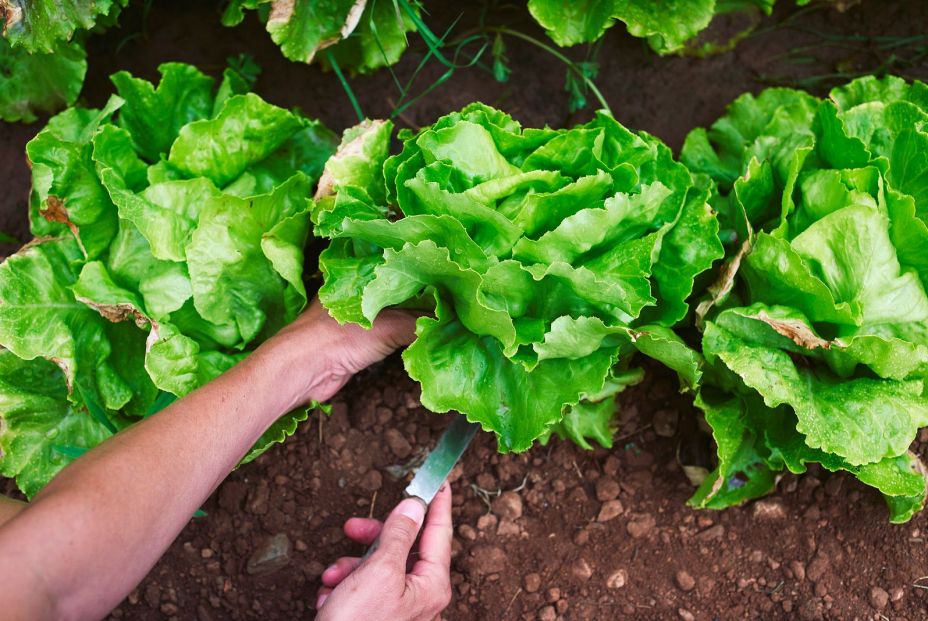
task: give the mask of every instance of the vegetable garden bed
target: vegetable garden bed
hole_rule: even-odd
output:
[[[492,434],[480,434],[456,471],[455,599],[445,616],[450,619],[654,618],[865,618],[920,619],[928,615],[928,557],[928,521],[922,513],[903,526],[888,525],[882,498],[850,476],[817,468],[802,476],[787,475],[769,498],[722,512],[700,511],[685,506],[694,490],[681,466],[706,465],[713,448],[697,424],[691,396],[677,394],[677,376],[650,362],[643,382],[620,395],[622,424],[614,448],[588,451],[556,439],[521,454],[498,455]],[[313,417],[295,436],[230,476],[147,579],[113,616],[130,619],[287,619],[311,612],[310,603],[325,562],[355,548],[343,540],[338,526],[349,514],[382,514],[398,500],[404,476],[440,433],[446,421],[421,407],[419,387],[406,376],[398,355],[355,378],[336,399],[330,418]],[[818,96],[855,74],[882,67],[912,78],[928,78],[928,66],[906,42],[926,32],[928,8],[916,0],[884,4],[873,0],[843,13],[820,9],[801,13],[785,3],[732,51],[704,58],[659,57],[615,26],[600,44],[597,85],[623,125],[660,137],[678,154],[690,129],[711,125],[738,95],[774,83],[807,86]],[[121,69],[154,81],[159,63],[187,61],[218,77],[228,58],[248,49],[263,70],[254,91],[276,106],[293,107],[339,131],[358,121],[335,75],[286,61],[254,15],[233,31],[221,27],[218,8],[157,1],[145,12],[130,5],[123,15],[123,28],[88,40],[89,71],[83,92],[87,105],[101,108],[112,91],[107,76]],[[565,65],[531,44],[512,37],[505,41],[510,80],[502,85],[478,69],[462,69],[395,119],[397,126],[418,128],[479,100],[507,111],[526,127],[571,127],[592,117],[590,108],[571,114],[563,86]],[[0,124],[0,230],[26,240],[25,199],[31,178],[22,158],[25,144],[42,125]],[[390,75],[383,71],[349,81],[365,115],[387,117],[399,100]],[[527,12],[498,9],[509,28],[543,39]],[[278,534],[286,534],[291,545],[283,567],[258,559]],[[414,38],[411,48],[394,70],[408,78],[425,52]],[[456,11],[436,8],[428,20],[438,32],[452,23]],[[424,86],[440,78],[445,67],[428,62],[419,79]],[[467,11],[453,32],[465,33],[478,25]],[[822,44],[848,32],[874,39]],[[925,430],[911,450],[928,458]],[[732,19],[716,26],[736,33],[741,26]]]

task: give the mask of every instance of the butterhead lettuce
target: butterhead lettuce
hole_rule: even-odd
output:
[[[706,204],[708,190],[699,188],[663,143],[648,134],[631,132],[603,112],[587,124],[564,130],[523,128],[507,114],[478,103],[446,116],[417,133],[401,132],[402,150],[390,156],[391,123],[371,120],[347,131],[336,155],[328,162],[317,192],[313,216],[316,234],[332,240],[319,260],[325,281],[318,295],[335,319],[368,327],[382,308],[403,307],[426,312],[417,323],[417,339],[403,354],[406,369],[422,386],[422,404],[436,412],[459,411],[498,436],[500,451],[521,451],[553,431],[586,443],[588,437],[609,444],[615,393],[641,378],[627,366],[635,348],[666,363],[694,382],[699,362],[669,328],[684,318],[695,278],[722,254],[715,216]]]
[[[697,404],[704,411],[718,446],[718,466],[691,500],[696,506],[725,507],[772,491],[779,471],[805,472],[808,462],[851,473],[886,496],[893,522],[906,521],[925,504],[925,467],[908,449],[919,428],[928,425],[928,310],[926,250],[928,246],[928,87],[919,82],[867,77],[833,90],[826,101],[790,89],[771,89],[756,97],[744,94],[710,130],[697,129],[687,138],[681,160],[716,180],[718,191],[712,202],[719,211],[731,252],[726,269],[697,313],[704,328],[701,348],[708,364]]]
[[[71,108],[54,117],[26,147],[34,178],[29,213],[35,240],[0,265],[0,394],[0,472],[15,479],[30,497],[72,458],[115,432],[214,378],[246,356],[259,343],[297,316],[308,300],[303,281],[303,247],[310,228],[310,197],[324,163],[335,147],[335,137],[319,123],[270,104],[248,91],[250,84],[239,74],[228,69],[220,84],[188,64],[162,64],[157,86],[121,71],[112,77],[117,91],[102,110]],[[285,415],[257,444],[251,458],[292,432],[305,411]]]

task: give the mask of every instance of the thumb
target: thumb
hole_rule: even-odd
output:
[[[393,565],[400,566],[405,575],[406,561],[424,520],[427,507],[423,500],[418,498],[409,498],[398,504],[387,519],[380,534],[379,546],[374,555]]]

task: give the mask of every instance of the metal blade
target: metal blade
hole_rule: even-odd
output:
[[[415,496],[421,498],[428,504],[434,497],[459,459],[470,443],[476,432],[480,428],[478,424],[468,422],[465,416],[458,414],[443,434],[438,443],[428,456],[405,491],[408,496]]]

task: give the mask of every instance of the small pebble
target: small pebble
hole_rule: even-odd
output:
[[[695,588],[695,579],[685,570],[679,570],[675,576],[675,580],[678,587],[687,593]]]
[[[623,587],[626,585],[628,578],[628,572],[624,569],[617,569],[608,576],[606,583],[607,588],[614,589],[618,589]]]
[[[535,573],[529,573],[524,578],[524,588],[527,593],[534,593],[538,591],[540,587],[541,583],[541,578],[539,574]]]
[[[618,482],[614,479],[608,476],[599,478],[596,483],[596,496],[599,501],[602,502],[610,501],[618,498],[621,489]]]
[[[519,493],[508,491],[502,493],[499,497],[494,500],[492,504],[492,510],[498,517],[512,520],[516,520],[522,517],[523,511],[523,503]]]
[[[624,508],[620,500],[615,499],[604,502],[597,517],[597,522],[607,522],[617,517],[623,513]]]
[[[593,570],[588,561],[580,557],[572,566],[571,571],[573,576],[584,581],[589,579],[593,575]]]
[[[663,437],[672,437],[676,434],[679,416],[677,411],[673,410],[663,409],[655,412],[653,416],[652,426],[656,435]]]
[[[890,597],[886,591],[880,587],[874,585],[869,592],[869,601],[874,608],[878,610],[883,610],[888,605]]]
[[[258,575],[270,573],[281,569],[289,564],[292,547],[290,540],[285,533],[280,533],[262,541],[248,560],[246,568],[247,573],[251,575]]]

